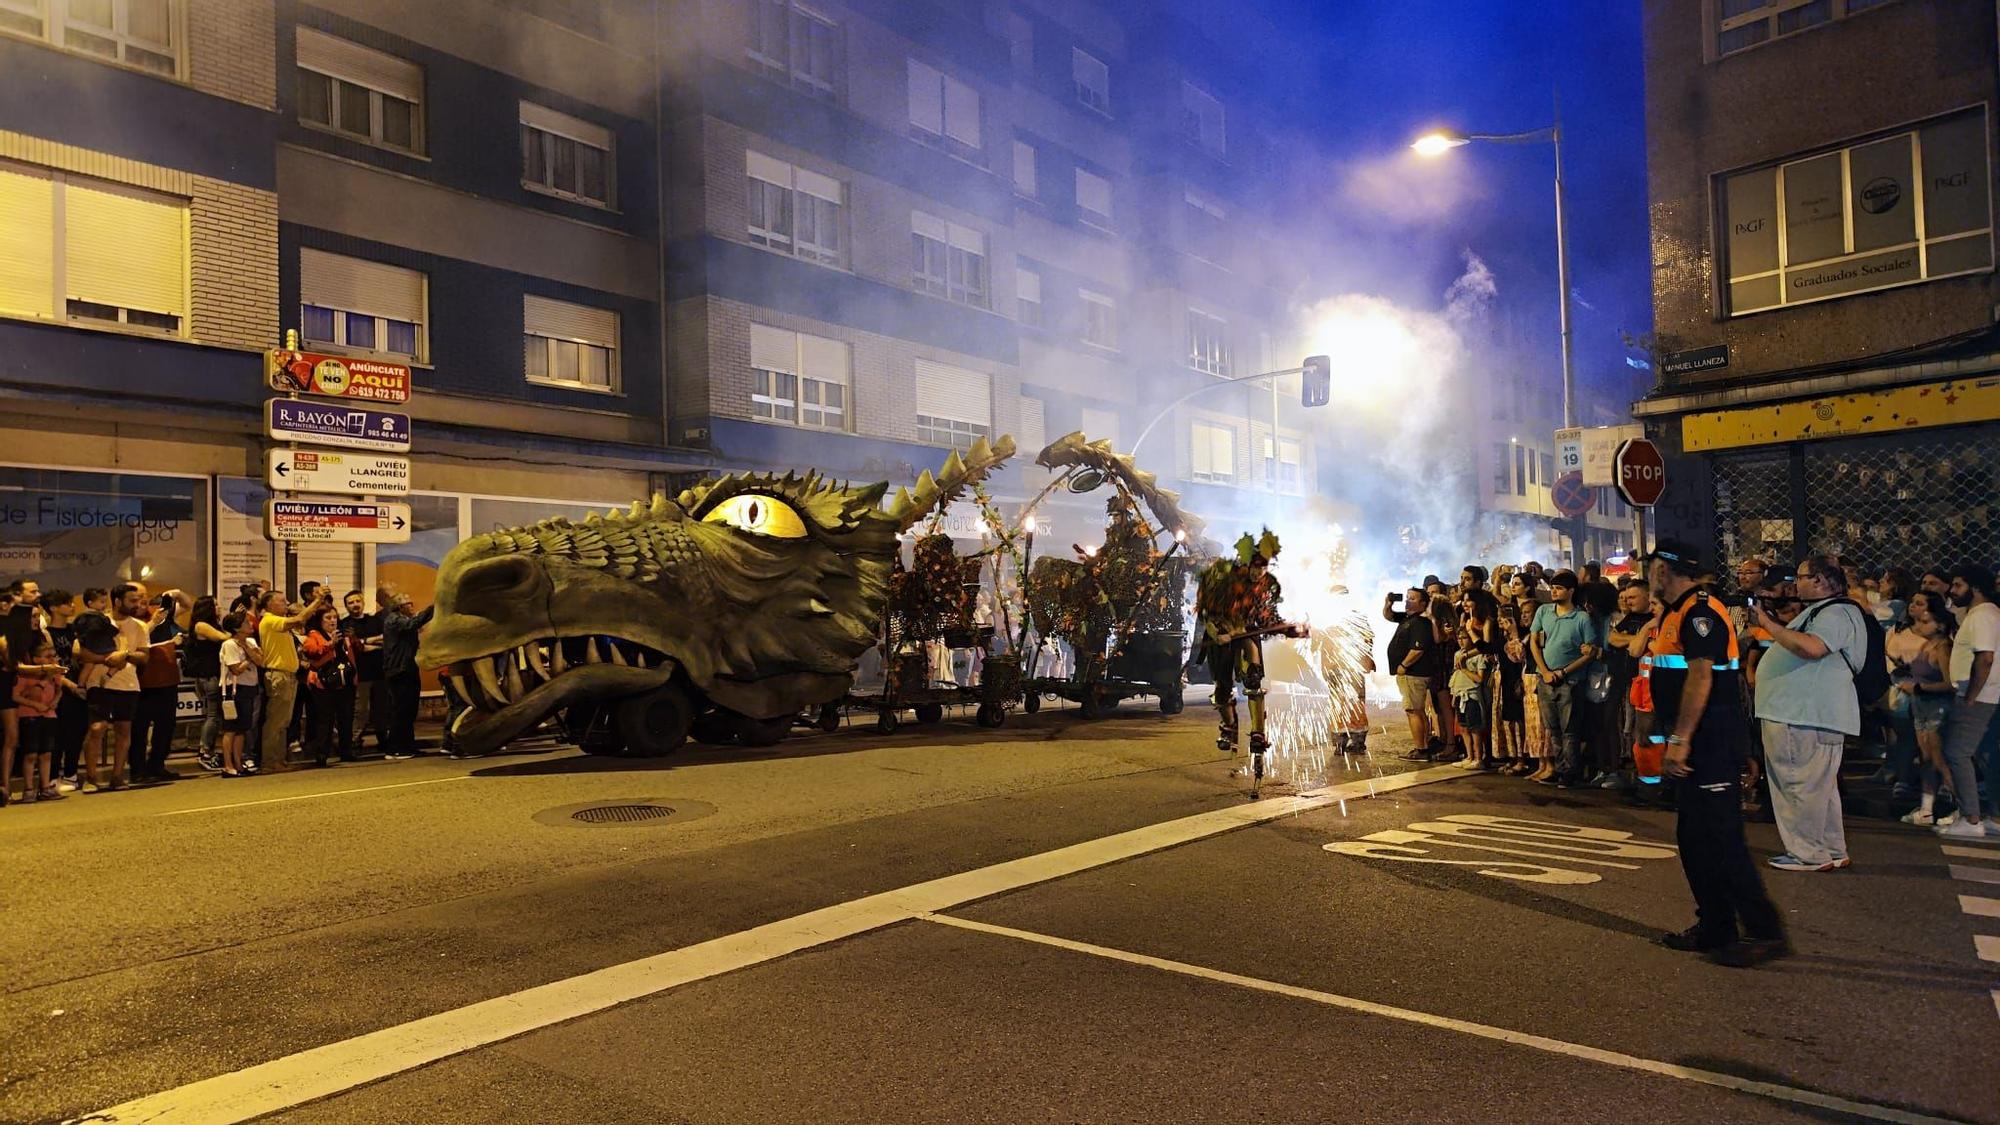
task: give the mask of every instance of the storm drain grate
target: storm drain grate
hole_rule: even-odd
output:
[[[573,820],[594,824],[635,823],[656,820],[672,815],[675,810],[666,806],[651,804],[620,804],[585,808],[571,814]]]

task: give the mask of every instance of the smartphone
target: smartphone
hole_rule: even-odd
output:
[[[1402,601],[1405,595],[1400,592],[1392,592],[1389,599],[1392,603]]]

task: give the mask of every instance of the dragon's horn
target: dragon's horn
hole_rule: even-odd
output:
[[[967,489],[981,482],[1014,454],[1016,446],[1011,436],[1003,436],[996,442],[981,437],[966,451],[953,450],[935,477],[928,469],[920,473],[914,489],[900,489],[890,510],[902,530],[907,530],[935,512],[941,511]]]

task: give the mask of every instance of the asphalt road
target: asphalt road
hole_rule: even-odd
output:
[[[1661,949],[1651,939],[1690,917],[1667,813],[1631,809],[1612,793],[1555,791],[1439,767],[1411,773],[1381,735],[1373,759],[1325,762],[1251,803],[1198,710],[1170,720],[1134,707],[1097,724],[1047,712],[992,732],[954,724],[882,738],[862,731],[794,740],[770,751],[697,750],[660,763],[608,762],[550,750],[468,762],[427,759],[232,782],[210,780],[0,812],[0,849],[10,868],[0,935],[0,1120],[220,1121],[261,1114],[288,1121],[1399,1121],[2000,1119],[2000,962],[2000,857],[2000,842],[1949,855],[1928,832],[1852,822],[1853,870],[1825,875],[1768,874],[1800,952],[1748,973]],[[673,815],[638,824],[579,824],[570,813],[605,802],[664,804]],[[1756,828],[1760,856],[1780,850],[1769,827]]]

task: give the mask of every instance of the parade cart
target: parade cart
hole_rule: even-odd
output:
[[[1157,488],[1155,475],[1137,470],[1130,455],[1115,454],[1106,440],[1091,442],[1081,432],[1068,435],[1042,450],[1037,463],[1058,473],[1029,509],[1058,488],[1084,493],[1111,484],[1104,544],[1094,548],[1074,548],[1075,559],[1047,557],[1025,561],[1027,617],[1017,649],[1026,653],[1024,708],[1034,713],[1046,697],[1075,702],[1091,718],[1131,697],[1154,696],[1165,715],[1182,711],[1186,634],[1186,589],[1197,564],[1187,551],[1188,542],[1198,542],[1202,524],[1180,510],[1176,494]],[[1025,634],[1030,625],[1036,634],[1031,647]],[[1031,513],[1022,526],[1034,528]],[[1033,535],[1025,539],[1031,555]]]
[[[954,452],[936,479],[927,472],[919,479],[905,532],[914,535],[907,565],[899,555],[891,577],[877,651],[882,660],[880,690],[857,690],[819,709],[817,725],[828,732],[838,728],[843,711],[873,712],[878,733],[895,733],[908,713],[921,725],[941,722],[947,706],[972,705],[978,725],[997,728],[1022,697],[1019,658],[994,651],[994,642],[1015,615],[1001,596],[999,577],[1017,551],[1015,539],[984,489],[984,481],[1015,452],[1011,437],[989,444],[982,439],[963,455]],[[989,543],[977,552],[961,555],[941,524],[952,502],[969,495],[987,527]],[[937,654],[967,650],[979,653],[979,683],[964,685],[933,670]],[[982,605],[997,609],[1001,625],[982,620]]]

